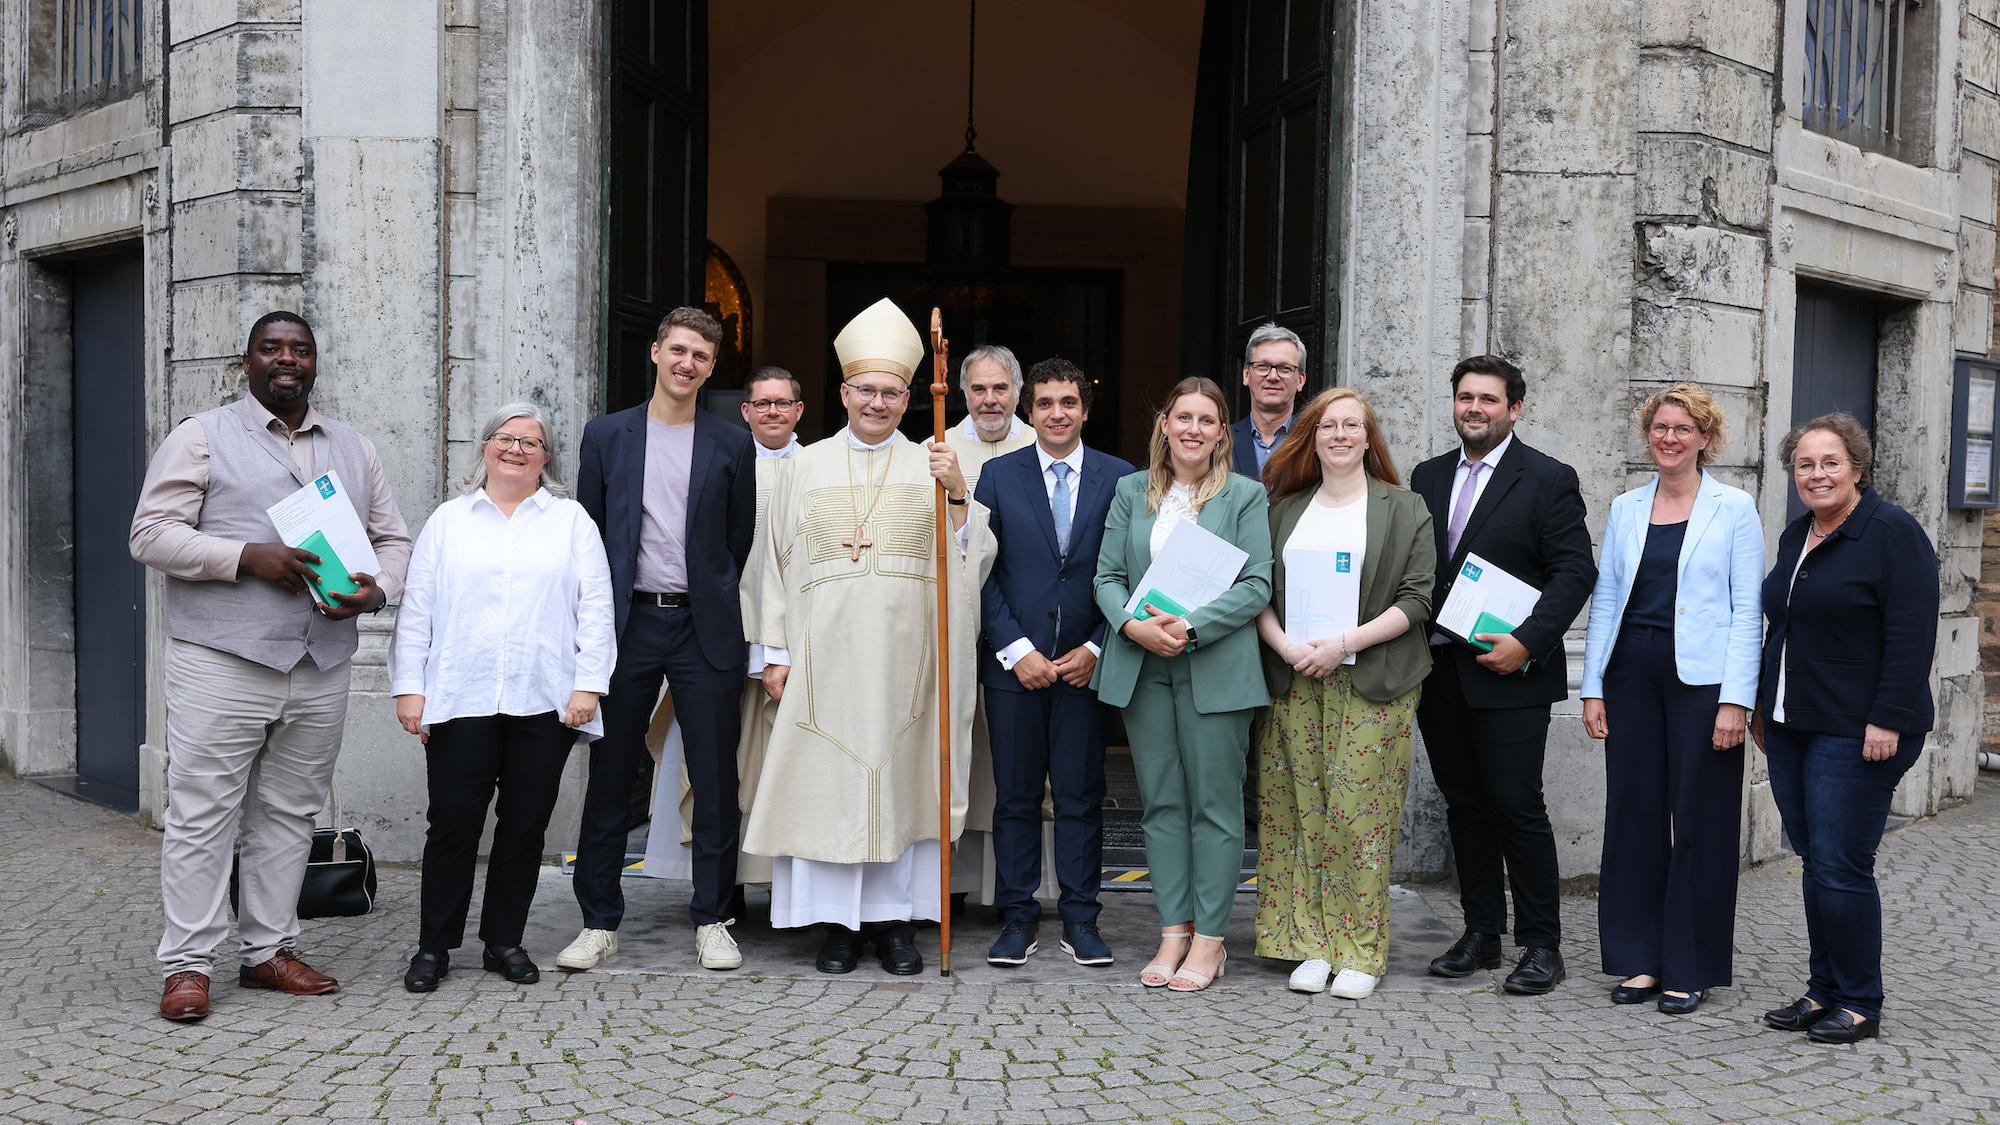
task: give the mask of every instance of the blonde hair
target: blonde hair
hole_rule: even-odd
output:
[[[1189,376],[1175,384],[1157,415],[1149,452],[1148,485],[1146,492],[1147,512],[1155,513],[1174,482],[1170,461],[1170,447],[1164,431],[1167,417],[1181,397],[1194,394],[1208,398],[1215,406],[1220,426],[1220,436],[1210,455],[1210,466],[1195,488],[1194,506],[1197,511],[1226,488],[1230,477],[1233,448],[1228,405],[1220,386],[1207,377]]]
[[[1644,401],[1638,413],[1641,440],[1646,439],[1658,410],[1664,406],[1675,406],[1688,414],[1702,434],[1708,439],[1708,443],[1697,455],[1698,468],[1706,468],[1716,459],[1727,440],[1726,418],[1724,412],[1713,396],[1696,382],[1682,381],[1655,392]]]

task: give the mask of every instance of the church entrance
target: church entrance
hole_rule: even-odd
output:
[[[1315,360],[1314,383],[1328,385],[1338,309],[1334,235],[1340,34],[1346,6],[1333,0],[1019,0],[1013,3],[799,0],[712,4],[697,0],[630,0],[607,6],[607,275],[606,408],[627,406],[648,392],[645,345],[666,308],[699,300],[721,316],[730,334],[707,397],[731,417],[743,379],[757,365],[785,366],[803,381],[808,409],[799,434],[809,441],[839,428],[831,336],[846,319],[886,293],[923,328],[931,306],[943,307],[954,356],[986,342],[1011,346],[1025,365],[1062,353],[1099,381],[1087,441],[1140,462],[1159,398],[1183,374],[1207,374],[1237,391],[1243,340],[1269,319],[1300,332]],[[912,437],[930,432],[929,399],[920,394],[905,423]],[[955,422],[966,410],[955,388],[947,409]]]

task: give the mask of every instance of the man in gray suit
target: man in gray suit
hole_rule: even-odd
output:
[[[240,847],[238,922],[242,986],[310,996],[334,991],[338,983],[297,958],[297,905],[317,813],[327,797],[344,726],[358,614],[379,610],[399,592],[413,545],[370,440],[310,407],[318,354],[311,328],[295,313],[276,311],[255,322],[242,361],[250,396],[184,420],[168,435],[151,462],[129,537],[134,559],[166,575],[167,815],[160,868],[165,925],[157,955],[166,974],[159,1014],[173,1021],[205,1018],[215,951],[227,933],[230,863]],[[381,566],[378,574],[352,574],[357,591],[317,600],[308,589],[320,557],[280,542],[266,509],[310,482],[332,488],[331,470],[365,529]]]

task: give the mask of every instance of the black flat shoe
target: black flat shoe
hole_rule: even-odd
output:
[[[1635,986],[1622,983],[1610,991],[1611,1002],[1616,1005],[1630,1005],[1644,1002],[1663,991],[1657,980],[1653,983],[1645,986]]]
[[[484,970],[498,974],[511,983],[520,984],[536,983],[539,979],[539,969],[520,946],[501,948],[487,946],[484,950],[482,959]]]
[[[1818,1006],[1808,998],[1802,998],[1785,1007],[1768,1011],[1761,1017],[1766,1025],[1774,1029],[1786,1031],[1805,1031],[1827,1017],[1830,1008]]]
[[[1433,975],[1451,978],[1463,978],[1478,970],[1498,968],[1502,962],[1500,939],[1498,935],[1476,933],[1467,931],[1444,953],[1429,962],[1429,972]]]
[[[410,993],[427,993],[435,990],[441,980],[449,972],[449,954],[420,951],[412,959],[404,979],[404,986]]]
[[[915,975],[923,971],[923,961],[914,941],[914,928],[907,926],[898,926],[878,934],[874,939],[881,968],[892,975]]]
[[[1566,973],[1560,952],[1553,948],[1542,947],[1527,949],[1515,968],[1503,981],[1504,991],[1519,995],[1541,995],[1550,992],[1565,979]]]
[[[1820,1043],[1847,1044],[1878,1037],[1880,1032],[1880,1020],[1857,1016],[1845,1010],[1835,1010],[1812,1025],[1806,1032],[1808,1038]]]
[[[1706,997],[1706,989],[1680,996],[1662,994],[1657,1003],[1657,1008],[1660,1012],[1673,1015],[1683,1015],[1692,1013],[1698,1009]]]
[[[858,966],[862,945],[861,935],[857,932],[838,925],[827,925],[827,938],[815,962],[816,971],[829,974],[845,974],[854,971]]]

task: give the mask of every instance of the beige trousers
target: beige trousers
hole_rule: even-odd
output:
[[[228,887],[233,853],[240,853],[238,932],[242,965],[257,966],[298,941],[297,901],[308,858],[315,817],[326,800],[344,728],[351,663],[321,670],[306,658],[288,674],[197,644],[170,639],[164,652],[168,719],[167,817],[160,864],[165,926],[157,955],[165,974],[189,970],[211,975],[216,951],[228,932]]]

